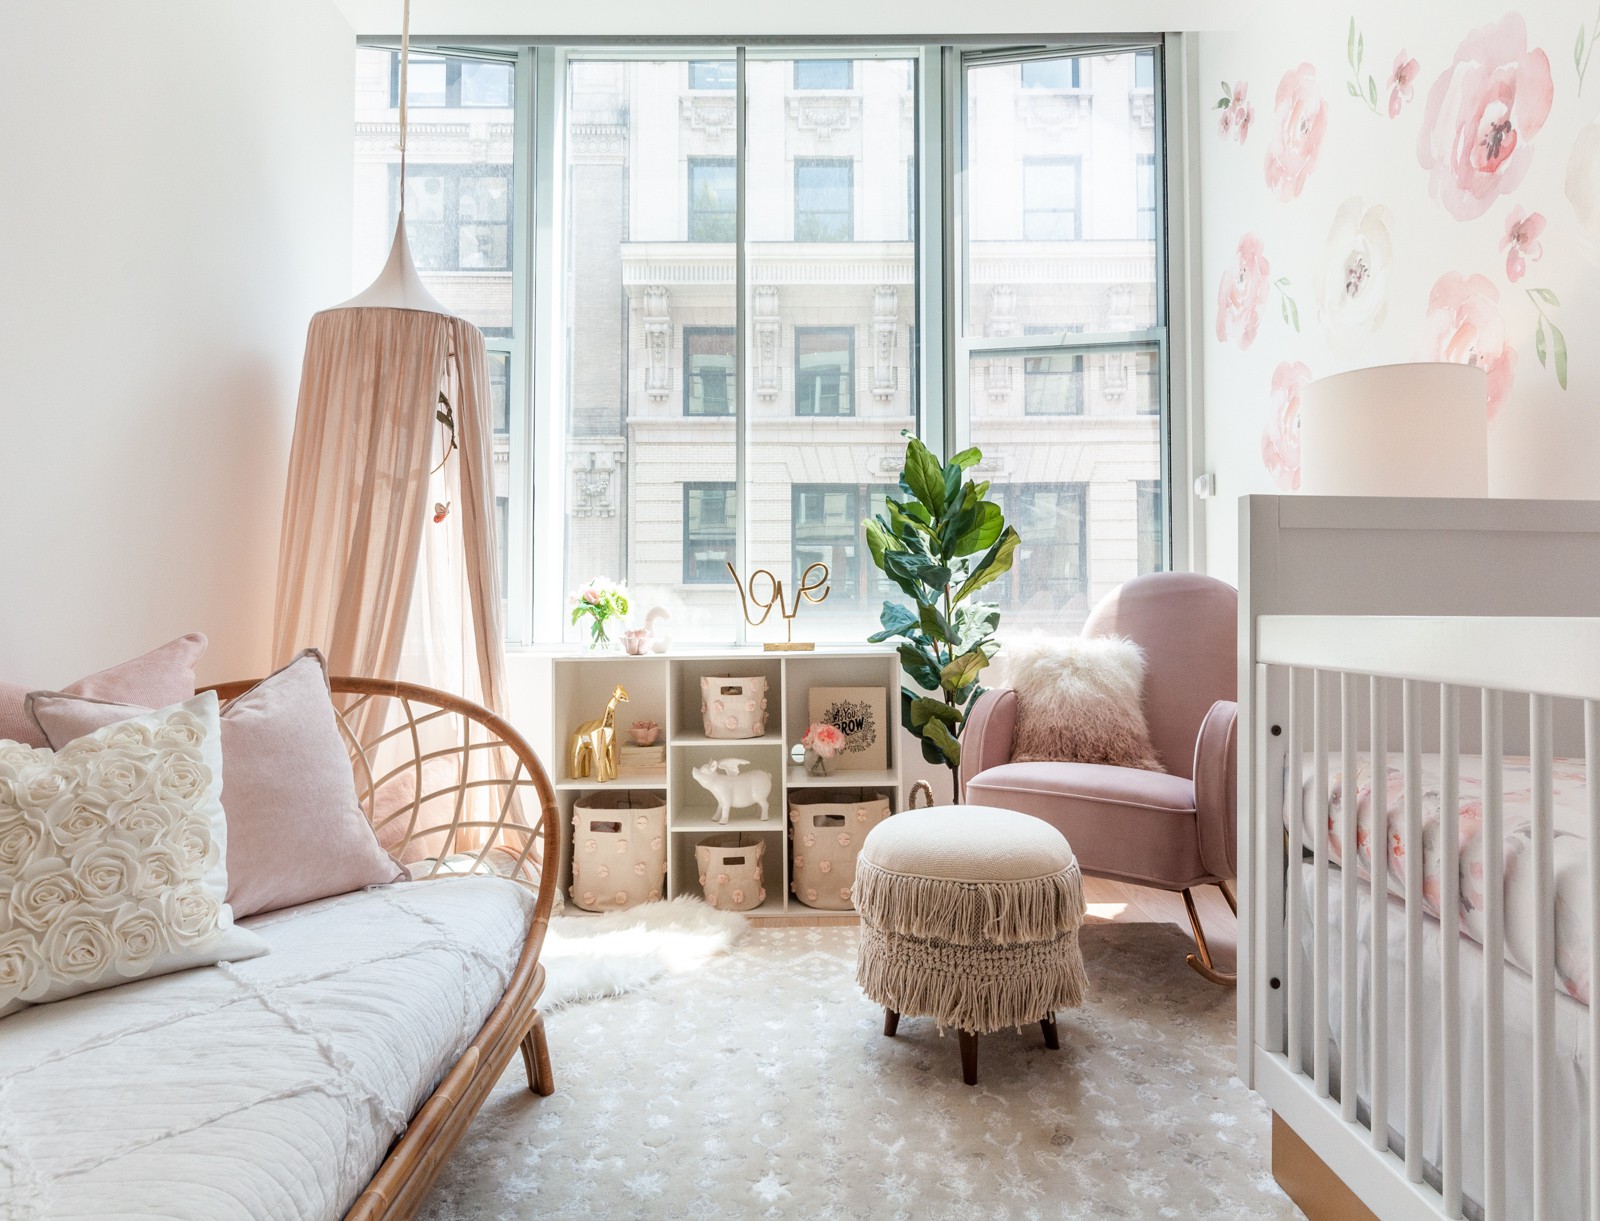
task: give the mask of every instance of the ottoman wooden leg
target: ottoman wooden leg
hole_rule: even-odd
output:
[[[959,1037],[964,1084],[975,1086],[977,1082],[977,1055],[978,1037],[976,1033],[960,1029]]]
[[[897,1032],[899,1017],[899,1013],[891,1009],[885,1008],[884,1033],[886,1037],[894,1037]]]
[[[1054,1013],[1047,1014],[1040,1022],[1046,1047],[1050,1050],[1059,1050],[1060,1045]]]

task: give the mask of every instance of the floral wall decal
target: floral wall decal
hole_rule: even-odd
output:
[[[1501,240],[1500,248],[1508,253],[1506,265],[1508,279],[1513,283],[1521,279],[1525,273],[1527,260],[1538,261],[1542,256],[1542,247],[1538,240],[1545,227],[1546,221],[1543,215],[1537,212],[1529,214],[1519,206],[1514,208],[1507,218],[1504,235]]]
[[[1327,128],[1327,107],[1318,86],[1314,67],[1307,62],[1283,74],[1275,96],[1275,127],[1265,162],[1265,180],[1274,197],[1285,201],[1297,198],[1304,188],[1309,175],[1315,167]]]
[[[1303,363],[1286,361],[1279,364],[1272,375],[1269,416],[1261,437],[1262,460],[1278,489],[1284,491],[1298,491],[1300,483],[1300,404],[1302,392],[1311,379],[1310,369]]]
[[[1260,238],[1255,234],[1249,233],[1240,239],[1233,265],[1226,270],[1219,285],[1216,330],[1217,339],[1222,342],[1234,341],[1242,351],[1248,349],[1254,341],[1259,330],[1261,309],[1267,296],[1270,279],[1270,266],[1265,256]]]
[[[1222,95],[1215,104],[1214,109],[1221,111],[1218,122],[1220,135],[1226,139],[1231,133],[1240,145],[1247,139],[1249,129],[1254,117],[1254,107],[1247,100],[1247,82],[1241,80],[1230,86],[1225,80],[1222,84]]]
[[[1290,292],[1291,284],[1289,277],[1280,277],[1273,281],[1273,288],[1279,297],[1282,320],[1298,334],[1300,330],[1300,323],[1298,305]]]
[[[1563,333],[1547,315],[1546,306],[1559,307],[1560,301],[1553,291],[1543,288],[1525,290],[1538,315],[1535,339],[1535,352],[1541,367],[1547,366],[1547,356],[1553,359],[1554,369],[1559,386],[1564,391],[1567,387],[1567,346]],[[1547,328],[1550,336],[1550,349],[1547,353],[1546,334]]]
[[[1514,380],[1517,355],[1507,339],[1507,328],[1499,306],[1499,291],[1486,276],[1447,272],[1438,280],[1429,296],[1424,331],[1423,358],[1455,363],[1475,364],[1484,369],[1488,379],[1488,410],[1491,419],[1495,416]]]
[[[1574,47],[1574,63],[1578,79],[1578,91],[1581,96],[1586,73],[1596,42],[1600,40],[1600,16],[1598,14],[1592,27],[1587,27],[1580,22]]]
[[[1574,212],[1586,244],[1586,252],[1593,262],[1600,263],[1600,118],[1583,127],[1575,139],[1569,157],[1564,183],[1564,193]]]
[[[1347,60],[1353,78],[1347,82],[1347,93],[1363,102],[1376,114],[1378,113],[1378,93],[1375,80],[1369,72],[1363,80],[1364,48],[1364,36],[1358,32],[1356,20],[1353,16],[1349,24],[1347,47]]]
[[[1542,49],[1529,49],[1523,16],[1513,11],[1496,24],[1483,26],[1469,34],[1458,46],[1452,63],[1434,83],[1428,94],[1418,148],[1419,163],[1430,172],[1430,189],[1454,218],[1464,221],[1483,215],[1497,196],[1515,190],[1524,178],[1533,154],[1533,140],[1549,116],[1554,91],[1548,59]]]
[[[1391,119],[1398,117],[1404,103],[1410,102],[1413,98],[1415,80],[1420,70],[1418,62],[1415,58],[1409,58],[1406,49],[1398,51],[1387,85],[1388,91],[1388,114]]]
[[[1359,196],[1346,199],[1335,214],[1318,271],[1316,287],[1319,315],[1333,337],[1344,341],[1373,330],[1383,322],[1386,313],[1389,270],[1393,252],[1389,210],[1380,204],[1368,208]]]

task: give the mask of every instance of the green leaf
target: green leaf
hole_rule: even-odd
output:
[[[937,744],[925,737],[918,735],[920,739],[920,746],[925,761],[936,766],[950,766],[943,752]]]
[[[941,691],[940,674],[940,667],[927,651],[912,643],[908,642],[899,645],[897,650],[905,673],[920,686],[929,691]]]
[[[919,521],[896,502],[888,501],[885,506],[894,534],[901,539],[911,539],[919,535],[928,535],[932,533],[931,527],[926,523]],[[916,508],[921,508],[919,503]]]
[[[885,601],[880,618],[882,630],[869,636],[869,642],[880,643],[896,635],[905,635],[918,628],[919,618],[902,604]]]
[[[998,641],[987,640],[998,627],[1001,613],[997,605],[980,603],[957,608],[952,625],[957,633],[957,647],[963,652],[983,644],[986,649],[990,647],[998,651]],[[990,651],[991,660],[994,654]]]
[[[1011,568],[1015,551],[1021,540],[1013,527],[1007,526],[1001,536],[983,557],[976,569],[957,591],[955,601],[963,601],[971,594],[997,579]]]
[[[1216,102],[1214,108],[1219,110],[1228,108],[1231,103],[1229,98],[1223,97]]]
[[[952,463],[945,466],[942,471],[943,481],[944,505],[946,510],[961,503],[961,490],[963,479],[963,473],[962,468]]]
[[[1353,81],[1347,81],[1347,91],[1349,95],[1356,98],[1360,99],[1360,93],[1356,85]]]
[[[1529,291],[1535,296],[1549,304],[1555,306],[1560,306],[1561,302],[1557,296],[1553,291],[1546,288],[1537,288]]]
[[[1574,65],[1581,78],[1583,70],[1582,62],[1585,37],[1585,26],[1580,23],[1574,48]]]
[[[1347,58],[1353,68],[1355,64],[1356,22],[1353,15],[1350,20],[1347,41]]]
[[[1546,364],[1546,344],[1543,319],[1541,318],[1536,330],[1536,341],[1535,346],[1537,359],[1543,368]]]
[[[881,570],[885,570],[885,558],[888,553],[901,550],[901,546],[880,519],[875,518],[865,522],[865,531],[870,554],[874,564]]]
[[[936,517],[944,511],[946,500],[942,468],[931,452],[915,437],[908,442],[905,469],[903,478],[909,491],[926,507],[930,514]]]
[[[915,500],[898,501],[891,498],[886,498],[886,505],[896,508],[907,517],[920,524],[931,526],[932,518],[927,509]]]
[[[920,608],[919,626],[924,634],[932,641],[948,644],[954,644],[954,633],[949,622],[936,606],[924,603]]]
[[[948,691],[957,692],[975,682],[978,674],[988,663],[988,658],[982,651],[975,649],[962,654],[945,665],[940,672],[941,686]]]
[[[1356,50],[1356,63],[1358,67],[1364,61],[1364,35],[1358,35]]]
[[[961,747],[942,720],[933,720],[928,722],[923,731],[924,751],[926,756],[926,745],[931,742],[940,752],[944,761],[952,768],[958,767],[961,759]]]
[[[1290,320],[1289,309],[1289,302],[1287,297],[1282,297],[1280,303],[1281,313],[1284,324],[1289,324]]]
[[[1553,349],[1555,369],[1559,386],[1565,391],[1567,387],[1567,348],[1563,333],[1551,322],[1550,327],[1553,343]]]
[[[930,590],[923,584],[920,573],[928,562],[924,559],[903,551],[892,551],[885,554],[882,569],[903,591],[920,605],[934,601],[943,591],[943,584],[936,590]]]
[[[952,727],[959,725],[963,717],[960,709],[934,697],[921,696],[910,700],[907,711],[907,723],[914,730],[919,730],[936,720]]]
[[[973,468],[982,459],[982,451],[976,447],[971,447],[960,452],[950,459],[950,463],[964,470]]]
[[[1369,76],[1367,82],[1367,94],[1369,103],[1375,108],[1377,104],[1377,92],[1374,78]]]
[[[1291,299],[1285,298],[1288,304],[1290,315],[1290,319],[1294,330],[1299,334],[1300,328],[1300,323],[1297,304]]]
[[[964,556],[987,550],[997,541],[1005,525],[1004,513],[999,506],[991,502],[981,502],[972,512],[972,522],[949,545],[949,554]]]

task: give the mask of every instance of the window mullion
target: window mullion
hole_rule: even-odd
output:
[[[736,339],[735,386],[735,458],[736,514],[734,547],[735,567],[741,579],[748,580],[751,501],[748,482],[750,431],[748,389],[751,385],[748,307],[747,226],[748,204],[747,181],[747,65],[745,48],[740,46],[735,49],[735,296]],[[747,643],[747,625],[741,615],[736,627],[736,644]]]

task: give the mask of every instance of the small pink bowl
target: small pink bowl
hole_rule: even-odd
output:
[[[660,731],[660,727],[658,723],[648,720],[634,721],[630,729],[630,735],[637,746],[651,746],[657,741]]]

